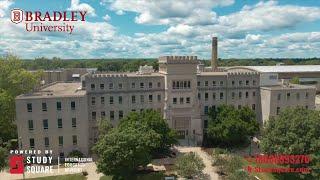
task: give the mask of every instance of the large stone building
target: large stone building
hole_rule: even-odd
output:
[[[18,96],[16,100],[17,123],[19,139],[23,149],[52,149],[56,156],[64,156],[73,150],[79,150],[86,155],[90,154],[90,149],[97,140],[98,136],[96,120],[108,118],[115,127],[122,118],[132,111],[141,111],[147,109],[153,109],[162,113],[170,127],[176,130],[181,138],[190,139],[197,144],[201,144],[204,131],[208,123],[208,110],[223,104],[233,105],[237,108],[248,106],[256,112],[257,119],[261,124],[271,116],[277,116],[273,109],[275,107],[300,106],[314,108],[315,88],[296,85],[292,87],[278,82],[277,77],[272,77],[269,81],[262,78],[260,72],[233,69],[222,71],[217,67],[217,55],[212,55],[213,68],[204,68],[198,61],[197,56],[165,56],[159,58],[159,71],[155,72],[150,66],[141,67],[138,73],[113,73],[93,72],[82,75],[81,82],[63,83],[57,83],[43,87],[38,91]],[[281,92],[285,97],[289,92],[294,96],[300,95],[300,99],[277,102],[273,99]],[[213,38],[213,53],[217,53],[217,39]]]

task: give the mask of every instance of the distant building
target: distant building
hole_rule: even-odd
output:
[[[165,56],[159,58],[159,71],[155,73],[151,66],[142,66],[137,73],[111,73],[95,72],[87,73],[81,76],[81,83],[76,82],[70,83],[57,83],[43,87],[38,91],[18,96],[16,100],[16,105],[18,133],[23,149],[33,148],[38,149],[53,149],[56,156],[66,156],[71,150],[79,150],[88,156],[90,148],[96,143],[98,136],[97,119],[109,119],[114,126],[129,113],[133,111],[139,112],[148,109],[153,109],[159,111],[167,121],[168,125],[177,131],[181,139],[188,139],[200,145],[208,123],[208,114],[209,108],[215,108],[223,104],[231,105],[237,108],[247,106],[255,112],[260,123],[275,115],[275,108],[279,106],[280,110],[288,106],[292,107],[297,105],[312,109],[314,108],[315,88],[306,86],[290,85],[279,83],[277,76],[273,75],[266,76],[260,72],[256,71],[240,69],[231,69],[223,70],[217,67],[211,68],[204,68],[198,61],[197,56]],[[282,94],[284,99],[276,100],[278,94]],[[213,53],[217,47],[217,43],[213,43]],[[286,98],[289,92],[291,99]]]

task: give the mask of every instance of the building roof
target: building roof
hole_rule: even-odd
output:
[[[242,66],[226,67],[226,69],[233,69],[237,68],[242,69],[247,69],[256,71],[260,72],[271,73],[292,73],[311,72],[320,72],[320,65],[280,65],[278,66]]]
[[[76,97],[85,95],[86,91],[85,90],[81,90],[81,83],[76,82],[78,83],[72,82],[74,83],[54,83],[47,86],[45,86],[41,89],[37,91],[31,93],[19,95],[16,99],[23,99],[42,98],[47,98],[66,97]]]
[[[279,83],[280,84],[269,86],[262,86],[261,89],[270,90],[282,90],[297,89],[316,89],[315,87],[311,86],[302,85],[298,84],[292,84],[286,85]]]

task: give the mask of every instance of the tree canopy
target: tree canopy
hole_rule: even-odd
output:
[[[205,141],[206,145],[231,146],[235,146],[243,144],[248,141],[249,136],[252,136],[259,131],[259,124],[256,119],[254,111],[247,107],[243,107],[239,109],[235,109],[233,106],[223,105],[215,109],[210,109],[209,116],[208,126],[207,131],[207,135]]]
[[[284,110],[276,117],[269,120],[266,125],[263,131],[263,136],[261,140],[261,147],[263,151],[267,154],[278,154],[311,155],[312,157],[311,163],[309,167],[313,168],[312,174],[314,178],[315,177],[320,178],[320,174],[319,170],[320,164],[320,122],[320,112],[315,110],[304,109],[303,107],[298,107],[294,108],[288,108]]]
[[[40,73],[33,73],[29,72],[22,68],[22,61],[17,58],[18,57],[12,56],[8,56],[4,57],[0,57],[0,138],[5,142],[13,138],[17,138],[17,133],[13,122],[15,118],[15,97],[23,93],[26,93],[33,89],[39,82]]]
[[[206,167],[205,166],[201,158],[196,153],[192,152],[183,155],[178,158],[176,162],[176,169],[178,174],[183,177],[192,178],[200,178],[202,174],[202,170]]]

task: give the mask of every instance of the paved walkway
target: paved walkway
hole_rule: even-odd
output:
[[[179,149],[178,150],[178,151],[183,153],[194,152],[199,155],[202,159],[205,165],[205,167],[203,171],[204,175],[205,175],[206,179],[211,180],[219,180],[219,176],[216,172],[214,167],[212,165],[212,160],[211,156],[209,156],[206,152],[202,151],[200,147],[183,147],[179,146],[175,148]]]

